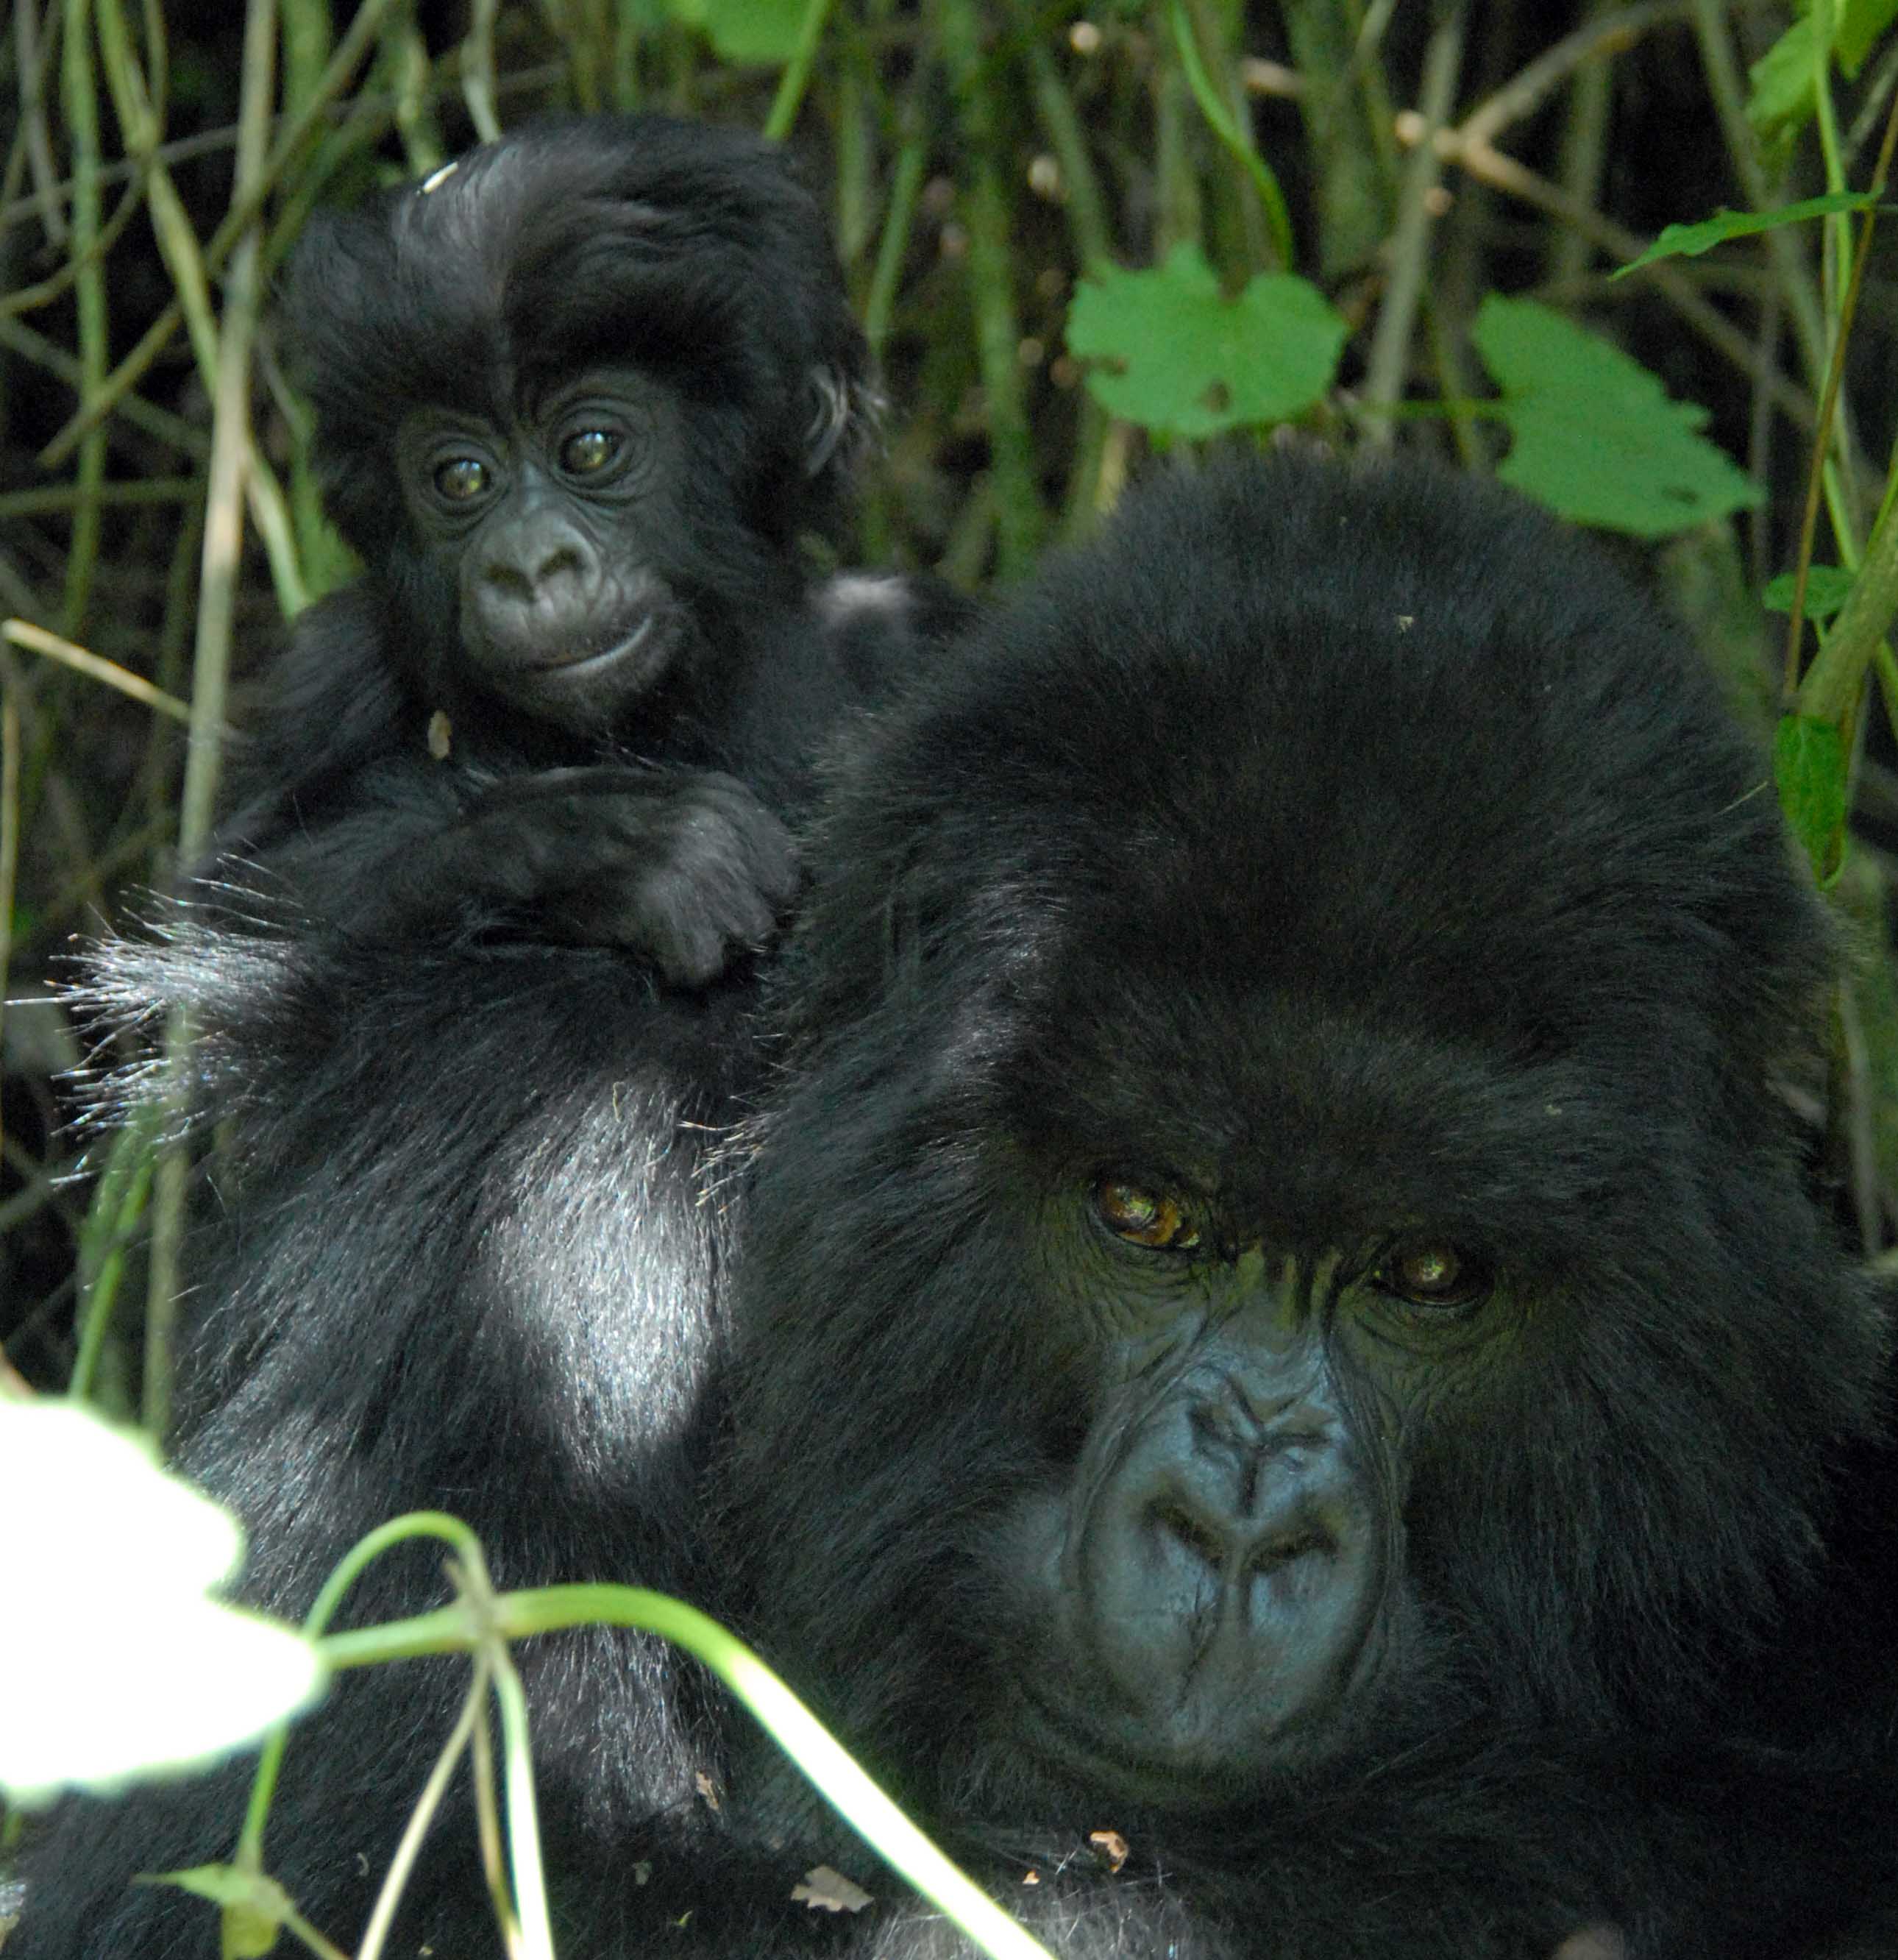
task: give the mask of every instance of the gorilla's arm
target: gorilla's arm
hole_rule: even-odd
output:
[[[284,886],[308,927],[396,945],[444,934],[495,934],[619,948],[641,957],[670,984],[701,986],[719,976],[737,950],[762,947],[796,889],[797,861],[787,828],[744,783],[720,771],[658,770],[602,764],[504,777],[463,798],[460,785],[431,784],[406,763],[361,786],[361,809],[319,831],[283,843],[269,861],[269,885]]]
[[[796,889],[796,859],[785,823],[749,784],[723,768],[608,761],[526,768],[477,741],[467,758],[428,753],[425,729],[382,695],[388,664],[374,608],[351,587],[306,613],[272,678],[258,731],[236,744],[234,815],[224,822],[205,873],[209,899],[233,921],[398,942],[443,934],[491,933],[620,947],[641,956],[671,984],[699,985],[717,977],[737,951],[765,944]],[[822,645],[803,652],[809,697],[792,730],[832,709],[839,660]],[[797,765],[794,756],[776,765],[788,776]]]

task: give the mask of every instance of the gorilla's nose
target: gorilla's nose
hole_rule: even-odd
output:
[[[1286,1726],[1327,1705],[1349,1675],[1374,1615],[1378,1553],[1369,1493],[1337,1426],[1308,1411],[1275,1424],[1234,1423],[1227,1408],[1188,1401],[1155,1419],[1099,1495],[1080,1561],[1094,1651],[1112,1682],[1164,1751],[1184,1758],[1252,1755]]]

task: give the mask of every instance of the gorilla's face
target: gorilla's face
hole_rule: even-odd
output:
[[[1403,1571],[1406,1442],[1426,1419],[1431,1400],[1464,1395],[1517,1316],[1472,1242],[1426,1228],[1383,1231],[1304,1256],[1237,1222],[1236,1208],[1170,1167],[1106,1172],[1048,1206],[1043,1243],[1062,1246],[1056,1304],[1063,1326],[1089,1332],[1068,1354],[1045,1359],[1048,1470],[1005,1510],[985,1559],[1017,1635],[1028,1742],[1099,1782],[1125,1780],[1184,1802],[1241,1789],[1262,1772],[1336,1743],[1343,1710],[1362,1703],[1383,1670],[1401,1665],[1411,1627]]]
[[[1327,1762],[1386,1761],[1454,1713],[1582,1726],[1680,1717],[1709,1694],[1723,1656],[1808,1558],[1826,1450],[1863,1424],[1882,1336],[1808,1198],[1769,1072],[1798,1042],[1826,959],[1823,930],[1785,854],[1762,768],[1666,625],[1566,533],[1509,499],[1406,471],[1375,478],[1283,458],[1149,492],[1094,549],[1057,567],[857,750],[822,836],[823,873],[803,929],[796,1058],[762,1134],[741,1300],[740,1502],[766,1640],[882,1764],[938,1806],[1018,1800],[1040,1783],[1101,1799],[1203,1808]]]
[[[1075,1786],[1180,1806],[1227,1802],[1276,1776],[1362,1748],[1453,1648],[1501,1670],[1506,1618],[1457,1629],[1478,1583],[1513,1588],[1515,1572],[1478,1558],[1476,1578],[1457,1577],[1467,1535],[1491,1524],[1521,1464],[1502,1444],[1537,1433],[1539,1398],[1578,1374],[1572,1433],[1544,1472],[1560,1479],[1573,1452],[1606,1446],[1625,1409],[1585,1418],[1587,1380],[1615,1364],[1588,1355],[1591,1316],[1641,1314],[1609,1250],[1592,1271],[1550,1213],[1572,1206],[1633,1257],[1647,1171],[1604,1144],[1639,1112],[1572,1047],[1533,1053],[1531,1031],[1502,1022],[1489,1043],[1396,988],[1320,993],[1296,983],[1299,956],[1285,913],[1248,921],[1244,897],[1220,899],[1127,945],[1128,898],[1178,883],[1121,836],[1098,873],[1050,905],[1000,984],[962,990],[941,1048],[955,1063],[923,1085],[904,1132],[929,1138],[909,1168],[928,1179],[927,1220],[964,1220],[923,1297],[962,1286],[966,1341],[1006,1354],[962,1413],[989,1405],[1008,1449],[968,1464],[946,1445],[939,1488],[969,1494],[945,1601],[969,1601],[968,1656],[946,1678],[981,1687],[983,1753],[1028,1754]],[[1595,1143],[1577,1134],[1574,1112],[1593,1105]],[[1071,880],[1082,867],[1073,838],[1056,857]],[[903,998],[926,1012],[927,985],[913,976]],[[1580,1601],[1563,1622],[1571,1641],[1590,1615]]]
[[[1386,1654],[1394,1617],[1385,1605],[1396,1567],[1387,1450],[1376,1428],[1354,1419],[1352,1367],[1334,1357],[1327,1328],[1343,1322],[1397,1325],[1405,1273],[1456,1267],[1448,1248],[1396,1251],[1355,1278],[1335,1257],[1308,1264],[1254,1246],[1230,1262],[1199,1258],[1212,1228],[1191,1222],[1210,1211],[1147,1179],[1102,1178],[1065,1228],[1078,1241],[1070,1278],[1077,1322],[1097,1325],[1083,1395],[1087,1423],[1045,1485],[1024,1493],[997,1532],[1025,1651],[1041,1658],[1022,1678],[1031,1744],[1104,1781],[1127,1776],[1185,1799],[1228,1789],[1324,1732]]]

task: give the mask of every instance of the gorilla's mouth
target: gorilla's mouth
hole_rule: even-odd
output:
[[[1204,1813],[1252,1803],[1276,1784],[1311,1774],[1353,1754],[1362,1742],[1362,1720],[1344,1712],[1381,1702],[1370,1685],[1381,1669],[1375,1650],[1384,1645],[1374,1633],[1337,1693],[1287,1713],[1283,1720],[1267,1727],[1239,1710],[1228,1725],[1208,1718],[1187,1732],[1169,1736],[1136,1711],[1063,1703],[1041,1683],[1024,1682],[1011,1746],[1025,1749],[1085,1799],[1127,1802],[1184,1814]]]
[[[552,723],[584,731],[609,725],[657,692],[673,670],[689,628],[687,616],[675,608],[661,607],[644,612],[630,630],[604,645],[583,642],[570,651],[523,667],[499,690]]]
[[[1382,1703],[1378,1686],[1404,1648],[1405,1602],[1372,1580],[1347,1616],[1272,1640],[1240,1634],[1240,1646],[1217,1669],[1208,1669],[1213,1636],[1203,1631],[1184,1669],[1163,1683],[1157,1668],[1148,1694],[1115,1672],[1086,1628],[1070,1621],[1058,1630],[1053,1652],[1041,1648],[1018,1674],[1017,1736],[1029,1752],[1082,1792],[1185,1812],[1203,1812],[1251,1800],[1280,1780],[1320,1769],[1359,1746],[1363,1723]]]
[[[1200,1812],[1217,1809],[1254,1796],[1279,1762],[1261,1761],[1239,1747],[1159,1749],[1146,1725],[1132,1717],[1116,1722],[1105,1711],[1057,1705],[1040,1683],[1024,1682],[1019,1744],[1086,1795],[1177,1811]]]
[[[631,632],[602,648],[567,650],[529,663],[536,676],[576,678],[599,673],[647,651],[649,657],[663,651],[661,644],[647,648],[648,641],[662,641],[667,637],[662,631],[663,616],[650,612],[644,615]]]

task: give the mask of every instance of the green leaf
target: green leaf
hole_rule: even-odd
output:
[[[1676,256],[1698,256],[1731,238],[1763,232],[1790,223],[1835,213],[1869,209],[1877,201],[1870,192],[1837,192],[1810,199],[1767,212],[1737,212],[1722,208],[1712,218],[1692,224],[1674,224],[1666,226],[1652,245],[1638,258],[1617,269],[1610,277],[1617,280],[1654,261]]]
[[[1784,150],[1815,113],[1814,79],[1820,56],[1834,57],[1846,78],[1855,80],[1870,52],[1898,15],[1898,0],[1846,0],[1824,8],[1809,5],[1750,71],[1752,90],[1746,107],[1747,117],[1766,149]],[[1821,37],[1831,27],[1830,46]]]
[[[1804,616],[1810,620],[1822,622],[1832,617],[1842,608],[1855,581],[1855,574],[1842,568],[1817,564],[1809,566]],[[1791,612],[1795,580],[1793,573],[1780,574],[1769,583],[1762,596],[1762,603],[1767,609],[1782,613]]]
[[[141,1883],[170,1885],[222,1908],[223,1927],[222,1960],[259,1960],[274,1949],[279,1932],[294,1912],[294,1904],[279,1884],[266,1876],[235,1866],[213,1864],[142,1876]]]
[[[1764,148],[1779,149],[1789,146],[1816,112],[1813,85],[1815,62],[1821,48],[1817,16],[1809,13],[1798,19],[1750,70],[1751,91],[1746,105],[1746,116]]]
[[[1668,536],[1759,503],[1760,489],[1719,448],[1695,434],[1708,418],[1699,405],[1671,401],[1658,378],[1617,349],[1543,305],[1490,294],[1480,305],[1472,338],[1502,392],[1499,413],[1515,437],[1511,453],[1497,473],[1504,480],[1572,520],[1652,538]]]
[[[281,1887],[267,1877],[227,1864],[211,1864],[144,1876],[144,1883],[169,1885],[220,1906],[256,1910],[265,1914],[275,1912],[279,1922],[290,1904]]]
[[[1842,860],[1847,799],[1846,759],[1839,730],[1831,723],[1807,717],[1788,715],[1781,718],[1776,733],[1774,756],[1775,774],[1780,801],[1791,827],[1805,850],[1822,886],[1836,878]]]
[[[1834,46],[1839,66],[1848,79],[1855,79],[1873,46],[1898,16],[1898,0],[1846,0],[1839,20]]]
[[[669,0],[672,18],[705,34],[720,59],[736,63],[781,66],[789,61],[796,48],[806,8],[806,0]]]
[[[1068,352],[1089,365],[1086,385],[1110,413],[1168,435],[1196,439],[1292,418],[1321,399],[1332,380],[1348,329],[1343,320],[1310,282],[1288,274],[1257,275],[1233,300],[1223,297],[1213,271],[1196,244],[1183,241],[1160,268],[1141,271],[1108,270],[1083,281],[1073,300],[1066,331]]]

